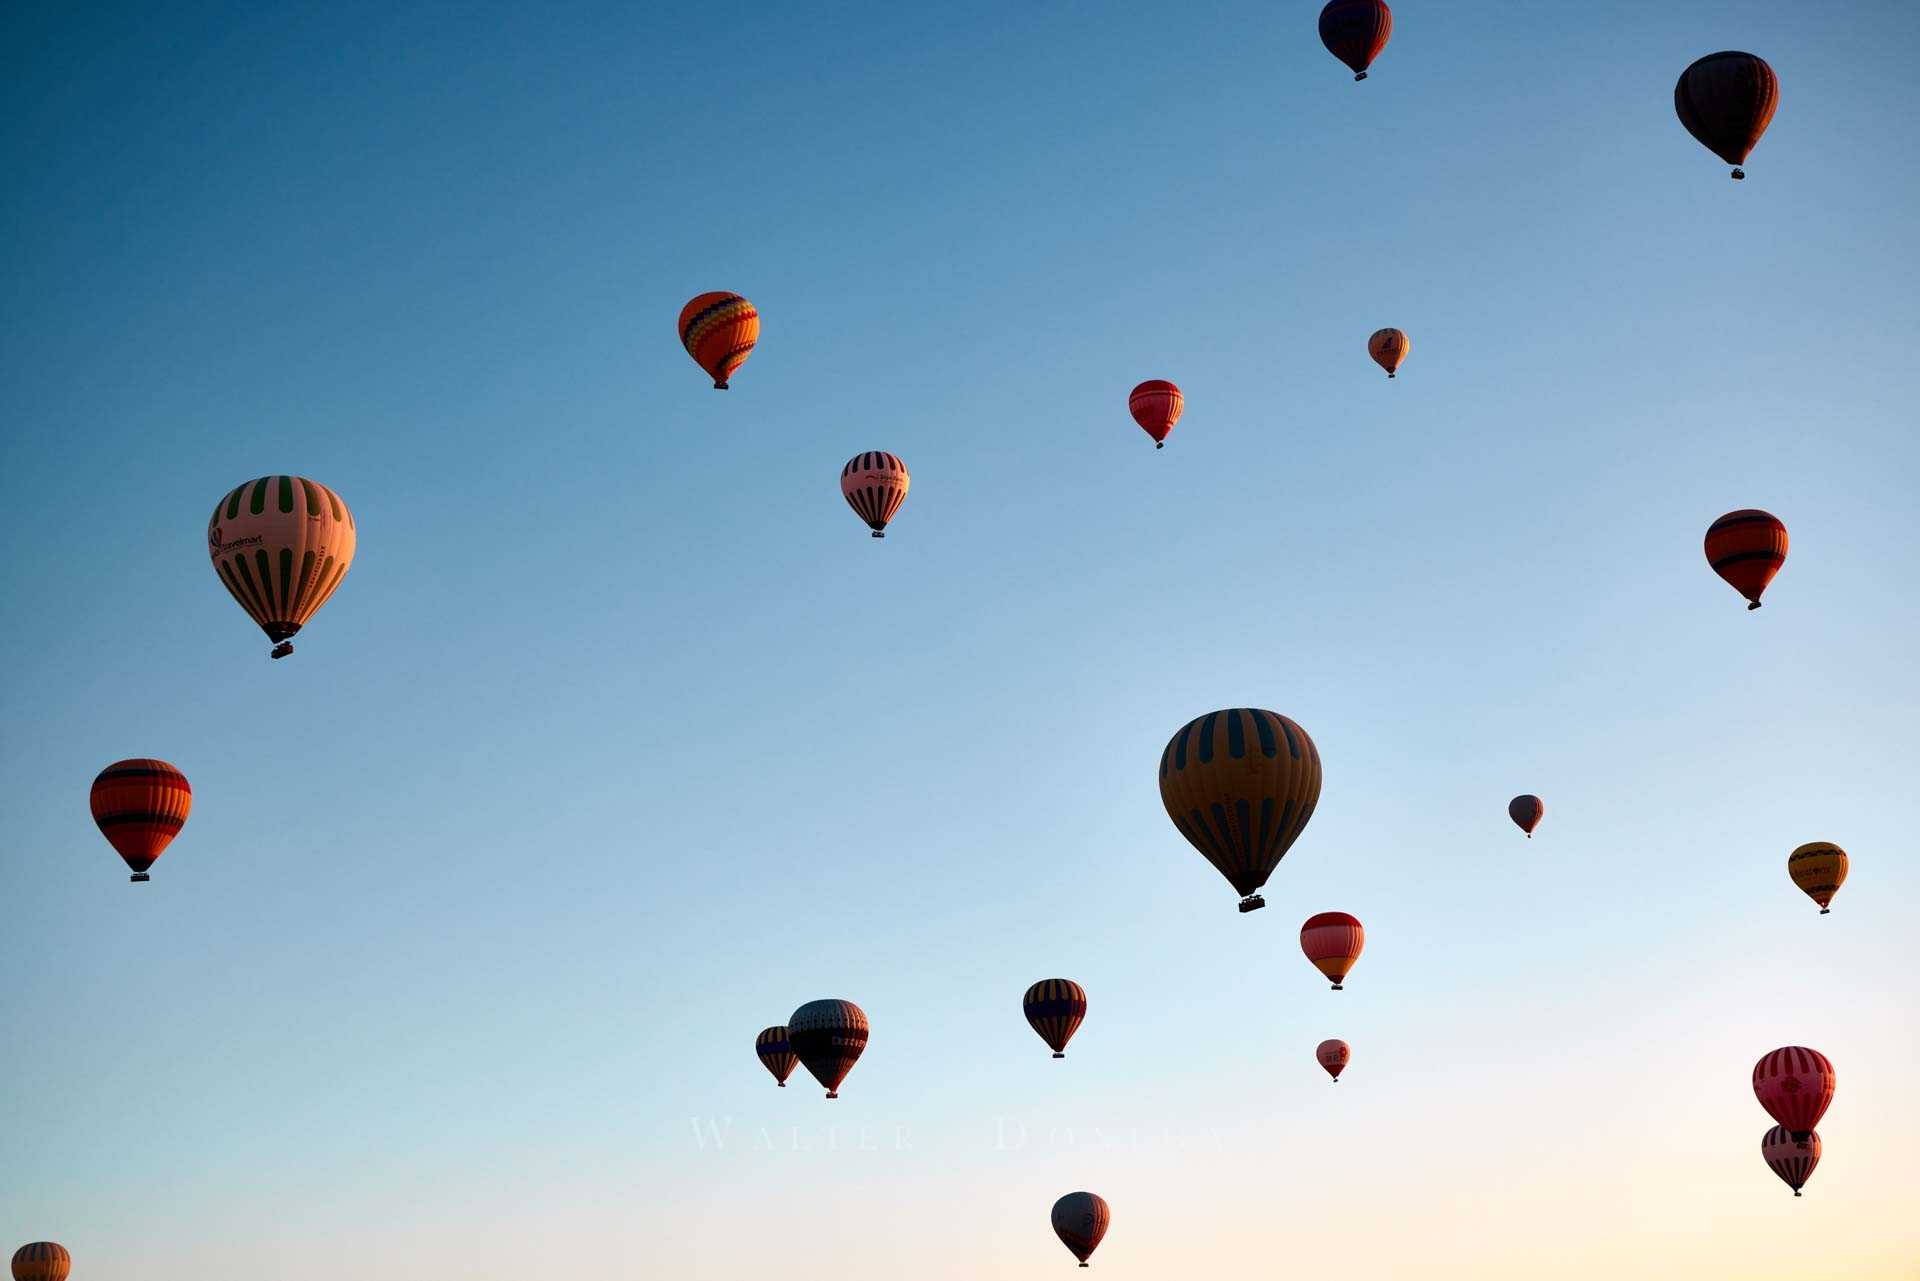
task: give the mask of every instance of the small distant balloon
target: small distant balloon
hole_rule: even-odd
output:
[[[1353,71],[1355,82],[1368,78],[1368,69],[1387,44],[1392,30],[1392,15],[1389,6],[1381,0],[1332,0],[1322,10],[1319,20],[1319,33],[1325,48]]]
[[[1795,885],[1819,906],[1821,914],[1828,914],[1832,900],[1847,878],[1849,867],[1848,854],[1832,842],[1817,841],[1798,846],[1789,856],[1788,871]]]
[[[1544,805],[1539,797],[1529,794],[1523,794],[1512,799],[1509,804],[1508,811],[1513,822],[1530,838],[1541,822],[1544,812]]]
[[[1137,424],[1153,438],[1157,448],[1163,448],[1168,435],[1180,419],[1184,409],[1184,396],[1180,389],[1170,381],[1156,379],[1143,382],[1134,388],[1129,397],[1129,410]]]
[[[1321,1042],[1316,1049],[1316,1059],[1319,1064],[1333,1079],[1336,1085],[1342,1072],[1351,1059],[1351,1047],[1342,1039],[1329,1039]]]
[[[1681,74],[1674,91],[1675,110],[1683,126],[1698,141],[1732,167],[1732,179],[1745,179],[1742,166],[1769,126],[1779,102],[1778,78],[1766,60],[1745,52],[1724,51],[1698,59]]]
[[[785,1088],[787,1080],[798,1064],[798,1057],[793,1052],[789,1038],[789,1029],[785,1026],[773,1026],[765,1029],[757,1035],[755,1048],[759,1061],[774,1078],[780,1088]]]
[[[908,494],[911,478],[905,463],[896,456],[883,451],[868,451],[857,455],[844,466],[840,482],[843,497],[852,509],[869,527],[873,538],[884,538],[886,528],[900,508]]]
[[[1704,548],[1711,569],[1746,599],[1749,611],[1761,608],[1761,597],[1785,561],[1789,543],[1787,529],[1777,517],[1760,509],[1743,509],[1726,514],[1714,521],[1705,535]]]
[[[1757,1099],[1778,1124],[1786,1129],[1796,1142],[1808,1139],[1827,1109],[1835,1093],[1836,1077],[1832,1064],[1824,1055],[1807,1047],[1789,1046],[1774,1050],[1761,1058],[1754,1067],[1752,1084]]]
[[[1302,949],[1308,960],[1329,979],[1333,990],[1343,990],[1343,981],[1359,958],[1364,946],[1364,928],[1357,918],[1345,912],[1321,912],[1307,919],[1301,928],[1300,939]]]
[[[1792,1189],[1796,1197],[1801,1196],[1804,1185],[1809,1181],[1821,1155],[1821,1141],[1817,1132],[1809,1132],[1805,1139],[1795,1139],[1785,1127],[1776,1125],[1764,1134],[1761,1143],[1762,1156],[1769,1168]]]
[[[94,779],[89,796],[90,810],[98,828],[131,870],[131,882],[149,882],[149,870],[180,832],[192,809],[192,789],[184,774],[168,762],[152,758],[132,758],[109,765]]]
[[[66,1281],[71,1271],[71,1256],[65,1247],[53,1242],[42,1241],[23,1245],[12,1255],[11,1268],[14,1281]]]
[[[350,569],[358,538],[353,516],[339,495],[325,486],[300,476],[265,476],[236,487],[217,503],[208,524],[208,547],[213,566],[232,597],[275,644],[269,655],[277,660],[294,652],[291,639],[333,595]]]
[[[1053,1051],[1054,1059],[1064,1058],[1065,1048],[1083,1021],[1087,1011],[1087,1000],[1085,990],[1073,980],[1055,978],[1039,981],[1028,989],[1023,998],[1023,1012],[1031,1027]]]
[[[760,325],[757,308],[741,295],[723,290],[699,294],[684,306],[679,318],[678,329],[684,347],[697,364],[712,378],[715,389],[728,390],[730,378],[748,358],[757,343]]]
[[[1368,352],[1372,359],[1385,370],[1390,379],[1397,377],[1397,370],[1410,351],[1410,340],[1404,332],[1394,328],[1382,328],[1371,335],[1368,344]]]
[[[1107,1232],[1111,1216],[1108,1204],[1096,1194],[1082,1191],[1068,1194],[1056,1200],[1051,1213],[1051,1222],[1057,1236],[1079,1261],[1081,1267],[1089,1266],[1087,1261]]]
[[[798,1007],[787,1024],[790,1049],[827,1092],[827,1099],[838,1099],[838,1090],[862,1054],[869,1040],[869,1022],[861,1008],[849,1001],[823,998]]]

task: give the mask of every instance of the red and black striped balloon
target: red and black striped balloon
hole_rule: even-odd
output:
[[[192,789],[183,773],[168,762],[152,758],[132,758],[111,764],[94,779],[89,798],[92,816],[104,836],[131,869],[133,882],[150,881],[148,871],[183,827],[192,807]]]
[[[1326,49],[1355,72],[1355,81],[1366,80],[1370,66],[1387,44],[1392,32],[1392,14],[1388,5],[1381,0],[1332,0],[1323,9],[1319,18],[1319,35]]]
[[[1836,1075],[1832,1064],[1822,1053],[1803,1046],[1788,1046],[1769,1052],[1757,1062],[1753,1071],[1752,1085],[1759,1102],[1780,1126],[1784,1127],[1796,1141],[1807,1140],[1832,1101],[1836,1087]]]
[[[42,1241],[23,1245],[12,1255],[11,1270],[14,1281],[66,1281],[71,1271],[71,1256],[65,1247],[53,1242]]]
[[[1781,521],[1770,513],[1760,509],[1743,509],[1725,514],[1713,522],[1705,535],[1704,550],[1711,569],[1749,601],[1748,610],[1760,609],[1762,596],[1786,559],[1789,543],[1787,529]]]
[[[1785,1127],[1776,1125],[1764,1134],[1761,1143],[1762,1156],[1769,1168],[1800,1197],[1821,1156],[1821,1141],[1817,1132],[1809,1132],[1804,1139],[1796,1139]]]
[[[789,1037],[789,1029],[785,1026],[773,1026],[763,1030],[756,1038],[756,1053],[759,1060],[776,1081],[780,1088],[785,1088],[787,1079],[798,1064],[798,1059],[792,1050]]]
[[[1039,981],[1028,989],[1023,998],[1023,1011],[1029,1024],[1054,1052],[1053,1058],[1065,1058],[1064,1050],[1084,1019],[1087,1009],[1086,993],[1082,987],[1072,980],[1055,978]]]

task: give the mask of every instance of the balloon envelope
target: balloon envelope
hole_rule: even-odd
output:
[[[1410,351],[1410,340],[1404,332],[1393,328],[1383,328],[1371,335],[1368,344],[1369,356],[1387,372],[1389,378],[1397,377],[1397,370]]]
[[[1770,513],[1757,509],[1744,509],[1723,515],[1710,526],[1704,541],[1705,554],[1713,571],[1748,600],[1750,610],[1760,609],[1762,594],[1783,565],[1788,551],[1788,534],[1784,524]]]
[[[1832,1063],[1823,1055],[1807,1047],[1792,1046],[1779,1048],[1763,1056],[1754,1067],[1752,1083],[1756,1097],[1769,1114],[1797,1140],[1806,1139],[1819,1123],[1835,1093],[1836,1078]]]
[[[1039,981],[1028,989],[1023,998],[1023,1011],[1029,1024],[1053,1051],[1055,1058],[1063,1058],[1065,1048],[1083,1021],[1087,1010],[1085,989],[1071,980],[1057,978]]]
[[[1158,765],[1162,802],[1178,831],[1242,894],[1241,912],[1265,905],[1257,893],[1302,832],[1317,805],[1322,779],[1321,762],[1313,741],[1301,727],[1284,716],[1262,709],[1242,708],[1211,712],[1184,725],[1169,742]]]
[[[1110,1210],[1107,1203],[1098,1195],[1083,1191],[1068,1194],[1058,1199],[1052,1208],[1051,1220],[1054,1231],[1062,1242],[1084,1266],[1107,1232],[1110,1222]]]
[[[1326,49],[1355,72],[1355,81],[1366,80],[1370,64],[1386,46],[1392,31],[1392,13],[1385,0],[1331,0],[1322,10],[1318,24],[1320,37]]]
[[[136,882],[149,880],[147,873],[182,828],[192,809],[192,789],[184,774],[168,762],[152,758],[132,758],[109,765],[93,780],[89,800],[92,816],[104,836],[125,861]]]
[[[730,378],[746,360],[757,343],[760,325],[757,310],[745,297],[727,291],[713,291],[696,296],[684,306],[679,318],[678,329],[684,347],[697,364],[713,378],[715,389],[728,389]]]
[[[1350,1047],[1344,1040],[1328,1039],[1320,1043],[1316,1049],[1316,1060],[1320,1065],[1336,1082],[1352,1057]]]
[[[843,497],[852,509],[869,527],[874,538],[883,538],[885,529],[898,511],[908,493],[911,479],[906,464],[896,456],[883,451],[868,451],[857,455],[844,466],[840,483]]]
[[[785,1026],[773,1026],[763,1030],[756,1038],[756,1053],[760,1061],[782,1088],[798,1063],[798,1059],[792,1050],[789,1038],[789,1029]]]
[[[1343,912],[1322,912],[1308,918],[1302,927],[1300,937],[1301,947],[1308,960],[1330,980],[1333,990],[1342,990],[1344,979],[1361,954],[1364,946],[1364,929],[1358,918]]]
[[[1544,814],[1544,806],[1539,797],[1526,794],[1514,798],[1509,804],[1508,811],[1511,819],[1530,838],[1538,826]]]
[[[213,565],[230,594],[276,645],[274,658],[291,652],[289,641],[335,593],[353,561],[357,538],[353,516],[335,491],[299,476],[266,476],[236,487],[217,503],[208,525],[208,546]]]
[[[1681,74],[1674,91],[1675,111],[1684,127],[1698,141],[1734,168],[1733,178],[1745,177],[1740,168],[1769,126],[1779,102],[1779,82],[1768,62],[1752,54],[1725,50],[1696,60]]]
[[[839,1088],[863,1052],[869,1037],[868,1019],[860,1007],[847,1000],[824,999],[806,1003],[795,1011],[788,1023],[789,1045],[801,1063],[827,1090],[827,1098],[837,1098]]]
[[[1803,1187],[1809,1180],[1821,1156],[1821,1142],[1817,1132],[1809,1132],[1804,1140],[1796,1140],[1785,1127],[1776,1125],[1764,1134],[1761,1143],[1762,1156],[1769,1168],[1799,1196]]]
[[[52,1242],[34,1242],[20,1247],[12,1256],[11,1269],[14,1281],[67,1281],[71,1268],[71,1256],[63,1246]]]
[[[1819,906],[1822,914],[1827,914],[1832,900],[1848,876],[1849,860],[1845,851],[1831,842],[1816,841],[1798,846],[1789,856],[1788,869],[1792,881]]]
[[[1172,429],[1178,422],[1184,410],[1184,396],[1178,387],[1170,381],[1156,379],[1139,383],[1129,395],[1129,410],[1136,423],[1154,439],[1157,448],[1162,447]]]

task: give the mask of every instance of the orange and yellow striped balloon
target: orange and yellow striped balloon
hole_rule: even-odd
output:
[[[760,328],[758,312],[752,303],[740,295],[723,290],[699,294],[684,306],[679,318],[678,329],[684,347],[697,364],[713,378],[715,389],[728,390],[730,377],[746,360],[757,343]]]
[[[1788,870],[1792,881],[1820,907],[1820,914],[1828,914],[1832,900],[1847,878],[1849,867],[1848,855],[1842,848],[1830,842],[1816,841],[1799,846],[1789,855]]]
[[[32,1242],[19,1248],[12,1257],[11,1268],[14,1281],[66,1281],[71,1271],[71,1256],[64,1247],[55,1242]]]
[[[210,560],[230,594],[276,644],[270,655],[280,659],[293,651],[289,641],[331,597],[349,570],[357,546],[353,516],[337,493],[318,483],[294,475],[266,476],[236,487],[217,503],[207,527]]]

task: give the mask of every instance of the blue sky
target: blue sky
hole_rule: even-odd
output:
[[[831,14],[625,6],[9,8],[0,47],[3,480],[15,533],[4,569],[5,1009],[19,1048],[0,1062],[0,1233],[65,1240],[89,1278],[524,1276],[527,1258],[633,1276],[1027,1276],[1072,1264],[1045,1226],[1055,1196],[1086,1186],[1115,1208],[1096,1266],[1121,1279],[1269,1257],[1448,1277],[1603,1276],[1655,1256],[1700,1274],[1910,1276],[1915,978],[1913,567],[1917,159],[1903,120],[1920,15],[1904,4],[1629,3],[1544,10],[1406,2],[1373,77],[1357,86],[1314,38],[1314,5],[844,7]],[[1322,807],[1251,917],[1165,820],[1152,775],[1165,738],[1195,713],[1252,703],[1296,718],[1326,759]],[[361,538],[353,573],[283,664],[220,587],[203,551],[206,513],[237,482],[280,470],[320,479],[352,504]],[[1841,1074],[1819,1174],[1798,1203],[1760,1165],[1752,1060],[1789,1042],[1822,1047]],[[1740,185],[1672,119],[1671,84],[1693,57],[1731,46],[1774,63],[1783,105]],[[190,775],[196,812],[148,886],[133,887],[87,818],[86,786],[107,761],[150,753]],[[863,1004],[875,1034],[838,1103],[770,1084],[750,1053],[754,1032],[827,994]],[[1794,546],[1764,610],[1749,616],[1700,556],[1706,524],[1743,505],[1779,513]],[[674,341],[679,305],[703,289],[738,289],[762,310],[762,344],[722,397]],[[906,459],[915,487],[884,544],[837,497],[840,464],[873,447]],[[1346,993],[1330,995],[1296,949],[1299,920],[1333,907],[1361,915],[1370,941]],[[1018,1017],[1026,984],[1059,973],[1086,984],[1093,1011],[1062,1064]],[[1853,878],[1824,919],[1786,881],[1786,852],[1819,837],[1854,852]],[[1161,453],[1126,417],[1128,388],[1152,376],[1182,385],[1187,414]],[[1411,334],[1412,356],[1390,385],[1363,350],[1382,324]],[[1311,1058],[1326,1035],[1355,1046],[1336,1096]],[[1520,790],[1548,804],[1531,845],[1503,812]]]

